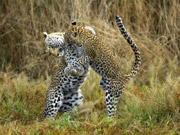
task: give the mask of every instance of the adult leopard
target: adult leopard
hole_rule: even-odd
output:
[[[121,95],[125,88],[125,84],[127,83],[130,78],[136,75],[139,69],[141,62],[140,52],[139,51],[136,45],[131,38],[127,33],[125,28],[122,22],[122,19],[118,16],[116,16],[116,21],[120,31],[131,47],[134,52],[135,56],[135,61],[133,66],[131,70],[127,73],[122,71],[119,58],[116,54],[115,56],[109,46],[103,43],[97,36],[93,34],[83,27],[77,26],[71,26],[65,33],[64,37],[64,41],[65,45],[71,46],[72,44],[76,44],[84,55],[74,61],[70,64],[68,66],[65,70],[66,74],[70,75],[74,72],[75,68],[79,66],[80,65],[89,64],[93,69],[95,71],[102,77],[100,81],[100,87],[105,90],[106,94],[105,99],[106,97],[106,102],[107,106],[108,114],[110,117],[114,117],[116,112],[120,95]]]

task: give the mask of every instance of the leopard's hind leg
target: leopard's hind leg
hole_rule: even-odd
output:
[[[110,117],[114,117],[119,106],[120,96],[122,93],[124,89],[124,84],[120,81],[115,81],[110,79],[104,78],[103,77],[100,81],[100,87],[105,90],[106,94],[105,96],[107,108],[109,118]]]

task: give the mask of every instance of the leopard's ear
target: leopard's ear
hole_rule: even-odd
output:
[[[43,32],[45,38],[46,38],[48,34],[46,33],[48,32]]]
[[[92,34],[96,35],[96,34],[95,30],[91,27],[89,26],[85,26],[85,29],[89,30]]]
[[[72,24],[74,27],[76,25],[76,21],[72,21],[71,25]]]

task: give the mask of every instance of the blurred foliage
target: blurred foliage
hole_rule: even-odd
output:
[[[52,70],[55,65],[54,58],[43,55],[42,54],[44,47],[43,31],[52,32],[61,31],[65,31],[68,27],[72,20],[76,20],[80,26],[89,25],[95,29],[99,37],[111,46],[113,50],[121,56],[123,65],[125,69],[129,69],[134,57],[130,53],[130,48],[124,40],[119,32],[115,23],[115,15],[120,15],[122,18],[125,26],[139,47],[142,53],[143,63],[142,67],[143,67],[145,73],[148,72],[146,67],[149,65],[149,61],[157,58],[161,61],[164,61],[165,67],[169,65],[169,60],[176,58],[178,63],[179,59],[179,46],[180,24],[179,26],[180,18],[180,2],[177,0],[172,1],[168,0],[156,1],[157,0],[150,1],[136,0],[132,1],[122,0],[121,1],[117,0],[111,1],[107,0],[103,1],[97,0],[40,0],[36,1],[30,0],[1,0],[0,3],[0,47],[1,51],[0,56],[1,60],[0,67],[4,72],[9,65],[11,65],[13,71],[23,72],[22,71],[27,72],[30,77],[37,78],[41,75],[44,75],[45,71],[52,74]]]

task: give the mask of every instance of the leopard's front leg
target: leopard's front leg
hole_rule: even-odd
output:
[[[68,65],[65,69],[65,71],[64,69],[65,74],[75,76],[82,76],[84,73],[84,67],[88,62],[89,64],[89,60],[88,57],[83,57],[79,58],[68,64]]]
[[[64,70],[65,74],[75,76],[82,76],[84,73],[84,67],[82,66],[80,66],[68,64],[68,65]]]

